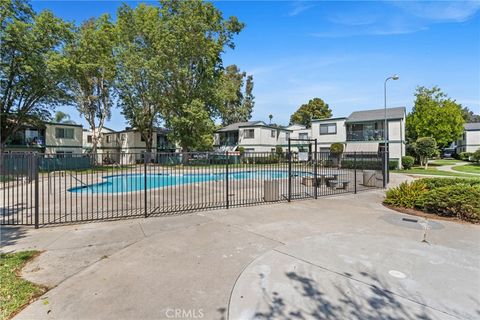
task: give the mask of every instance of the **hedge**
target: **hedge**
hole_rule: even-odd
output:
[[[476,222],[480,222],[480,179],[452,178],[425,178],[409,183],[405,182],[394,188],[388,190],[383,203],[398,207],[416,209],[443,216],[455,216],[461,219]]]
[[[403,156],[402,159],[402,164],[403,168],[407,170],[412,168],[414,164],[415,160],[415,158],[411,156]]]

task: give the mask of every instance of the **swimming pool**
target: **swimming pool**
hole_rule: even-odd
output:
[[[85,185],[68,189],[69,192],[76,193],[119,193],[145,190],[145,174],[123,174],[121,175],[113,175],[101,177],[106,181],[100,183]],[[193,173],[191,174],[147,174],[146,188],[151,189],[172,186],[189,184],[201,182],[216,181],[222,181],[226,178],[225,173],[213,173],[199,174]],[[271,171],[241,171],[229,173],[229,179],[237,180],[250,179],[284,179],[288,178],[288,171]],[[297,176],[307,176],[312,174],[308,172],[301,172],[297,171],[291,173]]]

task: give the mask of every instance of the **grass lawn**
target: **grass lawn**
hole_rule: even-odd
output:
[[[19,277],[18,274],[24,265],[38,253],[38,251],[23,251],[23,252],[0,254],[0,319],[9,319],[25,305],[34,298],[45,292],[46,290],[34,284]]]
[[[464,177],[468,177],[472,178],[472,175],[464,174],[460,172],[456,173],[457,172],[450,172],[437,170],[436,168],[430,167],[426,170],[422,167],[413,167],[412,169],[408,170],[392,170],[391,172],[416,175],[417,174],[426,175],[439,176],[443,176]]]
[[[452,165],[456,163],[462,163],[463,161],[455,159],[436,159],[438,160],[434,160],[431,162],[432,164],[443,165]],[[430,162],[428,163],[430,164]]]
[[[480,164],[476,164],[472,163],[472,164],[458,166],[452,167],[453,170],[463,172],[473,173],[480,174]]]

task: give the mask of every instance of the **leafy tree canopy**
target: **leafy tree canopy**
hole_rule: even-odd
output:
[[[437,143],[435,139],[431,137],[421,137],[416,140],[415,145],[415,150],[417,154],[420,158],[421,164],[425,165],[425,169],[427,169],[428,165],[428,159],[433,157],[437,155],[438,153],[438,148]]]
[[[301,105],[297,111],[291,115],[290,124],[301,124],[310,127],[312,119],[323,119],[328,118],[332,116],[332,111],[329,107],[329,105],[325,103],[322,99],[318,98],[314,98],[306,104]]]
[[[13,135],[20,127],[25,122],[33,123],[49,119],[52,109],[58,104],[67,103],[70,99],[65,86],[67,71],[67,64],[61,48],[70,41],[72,34],[72,25],[64,22],[46,10],[37,15],[25,1],[5,0],[0,3],[0,44],[0,111],[2,115],[0,122],[1,130],[0,145],[3,146],[7,139]]]
[[[219,81],[218,89],[219,109],[220,116],[222,120],[222,125],[227,125],[238,122],[244,122],[249,120],[254,106],[254,97],[252,93],[254,84],[252,76],[240,71],[240,69],[235,65],[229,65],[221,75]]]
[[[97,146],[102,129],[106,120],[110,119],[111,115],[111,109],[113,105],[114,89],[114,82],[116,74],[114,51],[116,44],[116,35],[115,28],[108,15],[103,15],[96,19],[90,19],[85,22],[76,31],[74,39],[66,48],[66,54],[69,64],[69,88],[74,98],[74,103],[80,115],[84,117],[92,130],[92,136],[93,152],[96,153]]]
[[[411,143],[421,137],[431,137],[435,139],[438,146],[442,148],[447,146],[460,137],[463,131],[464,120],[461,105],[451,99],[437,87],[430,88],[422,87],[417,87],[415,95],[416,99],[412,111],[407,117],[406,124],[407,138]]]
[[[464,107],[462,110],[464,119],[466,123],[476,123],[480,122],[480,114],[476,114],[467,107]]]

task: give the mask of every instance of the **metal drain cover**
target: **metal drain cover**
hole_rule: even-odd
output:
[[[407,216],[399,214],[385,214],[379,218],[392,225],[393,225],[410,229],[423,230],[426,223],[429,230],[439,230],[445,228],[442,224],[436,221],[428,220],[421,217],[411,216]]]

